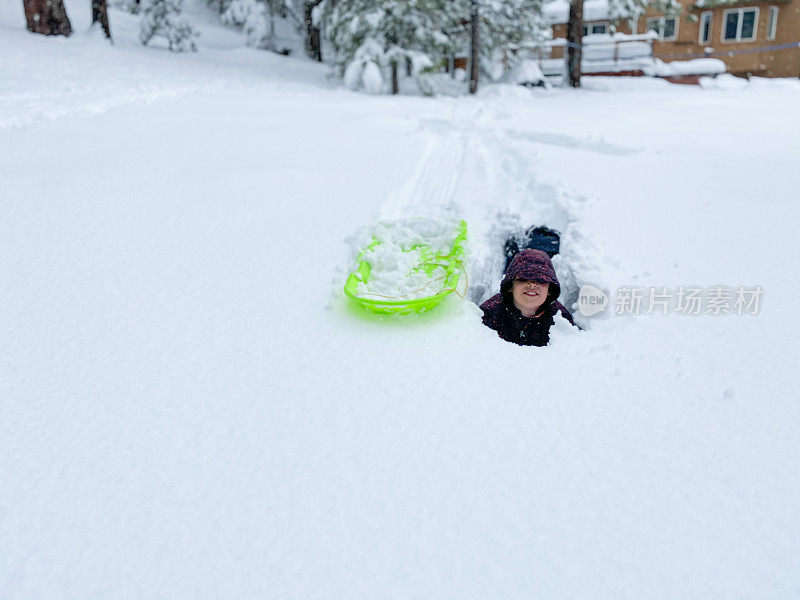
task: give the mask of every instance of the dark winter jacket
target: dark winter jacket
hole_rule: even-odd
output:
[[[574,324],[572,317],[565,307],[556,300],[560,293],[560,286],[550,259],[544,251],[527,249],[517,254],[512,261],[501,283],[501,291],[480,306],[484,313],[483,324],[497,331],[501,339],[521,345],[546,346],[549,340],[549,331],[554,322],[554,315],[559,311],[570,323]],[[549,284],[548,296],[543,306],[543,310],[538,317],[524,317],[514,304],[512,293],[513,281],[517,279],[540,282]]]

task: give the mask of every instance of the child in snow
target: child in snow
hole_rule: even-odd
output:
[[[527,249],[518,253],[511,262],[501,284],[501,291],[481,305],[484,314],[482,323],[497,331],[501,339],[521,345],[546,346],[549,340],[549,331],[554,322],[554,315],[558,312],[573,325],[572,317],[565,307],[556,300],[560,293],[560,286],[549,256],[541,250]]]

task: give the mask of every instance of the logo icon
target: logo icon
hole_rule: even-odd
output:
[[[607,308],[609,302],[608,295],[602,290],[591,284],[586,284],[581,286],[578,299],[578,309],[581,315],[586,317],[590,317],[602,312]]]

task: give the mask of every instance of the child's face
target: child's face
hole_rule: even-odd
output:
[[[515,307],[526,317],[534,316],[541,308],[547,298],[549,290],[549,284],[545,283],[519,280],[513,282],[512,294]]]

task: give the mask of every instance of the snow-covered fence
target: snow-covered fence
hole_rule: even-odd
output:
[[[638,36],[627,36],[623,38],[616,38],[603,34],[594,34],[583,37],[583,45],[582,68],[584,64],[588,70],[603,69],[610,64],[616,67],[622,63],[622,69],[625,70],[629,63],[652,58],[653,54],[653,44],[654,36],[649,34]]]
[[[585,74],[612,73],[635,73],[642,74],[653,62],[653,42],[658,36],[652,32],[638,35],[612,34],[595,34],[583,36],[581,70]],[[529,44],[519,48],[518,52],[522,57],[535,60],[546,76],[563,76],[566,72],[566,59],[568,42],[562,37],[542,42]]]
[[[643,75],[669,78],[676,81],[689,77],[703,75],[713,75],[724,73],[726,69],[723,61],[709,58],[692,60],[665,62],[654,56],[653,43],[657,38],[657,34],[651,31],[644,34],[632,35],[618,33],[612,34],[595,34],[584,36],[582,45],[581,72],[585,75]],[[567,72],[567,54],[566,49],[569,43],[566,39],[559,38],[543,42],[526,45],[517,49],[518,56],[536,61],[544,75],[550,77],[564,77]]]

